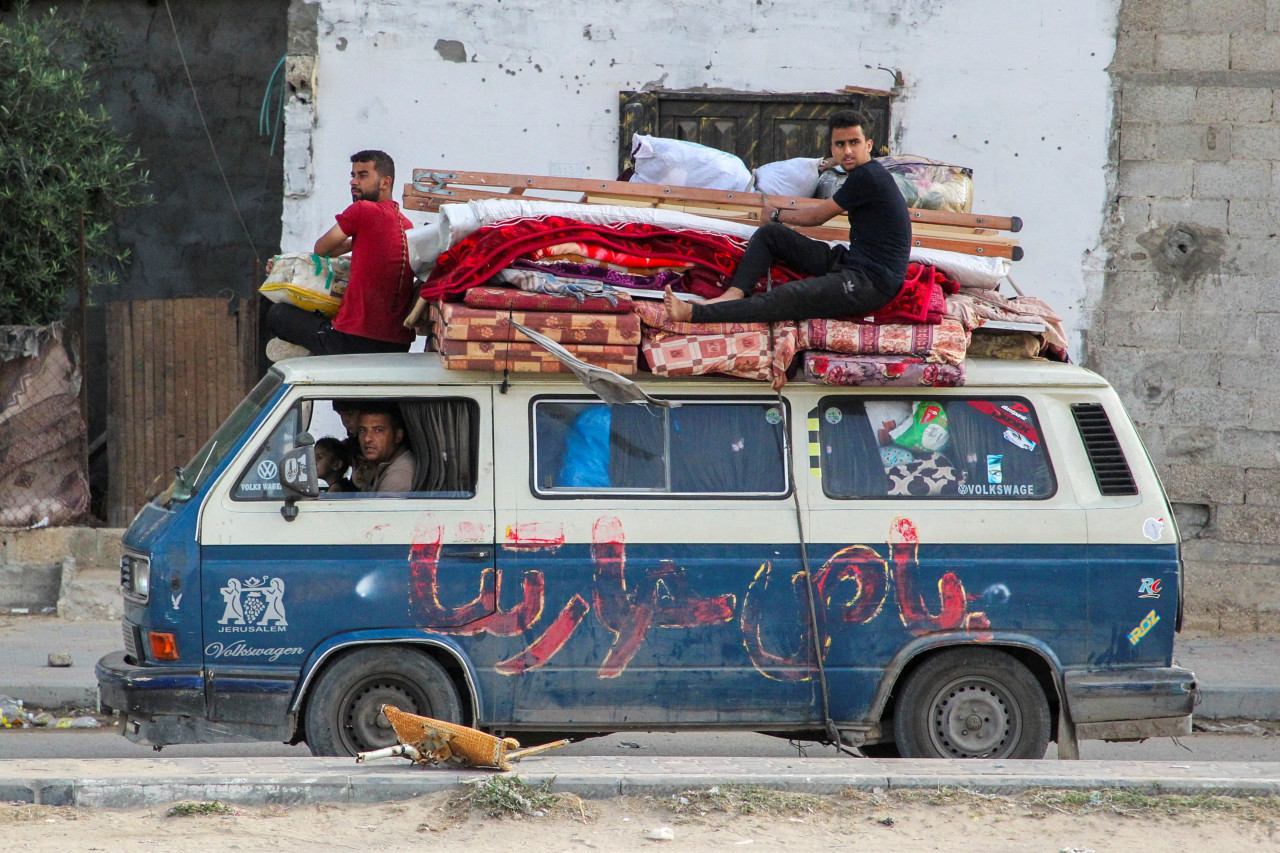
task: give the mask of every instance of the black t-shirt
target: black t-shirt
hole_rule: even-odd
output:
[[[895,294],[900,290],[906,275],[911,243],[911,225],[907,205],[892,176],[879,162],[872,160],[852,170],[832,199],[847,212],[850,224],[848,252],[842,266],[857,268],[864,271],[875,285],[887,293]]]

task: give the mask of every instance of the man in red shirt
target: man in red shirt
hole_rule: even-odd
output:
[[[302,349],[318,355],[375,352],[407,352],[416,335],[401,322],[411,309],[415,294],[405,231],[413,226],[392,198],[395,168],[391,157],[382,151],[367,150],[351,155],[351,205],[336,216],[337,224],[316,241],[313,251],[319,255],[334,257],[351,252],[350,278],[338,312],[331,322],[316,312],[310,312],[287,303],[273,304],[267,312],[266,326],[277,339],[267,344],[267,357],[273,360],[307,354]]]

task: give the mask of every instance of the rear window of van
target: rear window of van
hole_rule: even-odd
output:
[[[785,419],[776,397],[765,400],[681,400],[679,406],[668,409],[640,404],[610,406],[590,399],[539,399],[533,401],[533,493],[545,497],[605,497],[623,494],[660,497],[724,495],[755,497],[780,497],[789,494],[783,435]]]
[[[840,499],[979,499],[1032,500],[1049,498],[1056,492],[1056,482],[1035,411],[1025,399],[1010,397],[961,398],[929,396],[865,399],[832,396],[822,399],[809,418],[817,421],[817,452],[825,495]]]

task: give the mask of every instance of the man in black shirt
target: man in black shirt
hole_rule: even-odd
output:
[[[678,299],[668,286],[664,300],[668,315],[678,322],[762,322],[868,315],[890,302],[903,287],[910,252],[911,226],[906,204],[892,176],[870,157],[873,144],[867,133],[871,125],[865,113],[841,110],[830,118],[832,155],[849,176],[834,196],[810,208],[781,210],[770,205],[767,196],[762,196],[761,227],[752,237],[725,293],[707,302],[686,303]],[[813,226],[822,224],[842,213],[849,214],[849,246],[833,245],[798,234],[786,225]],[[780,285],[760,295],[749,296],[775,259],[811,277]]]

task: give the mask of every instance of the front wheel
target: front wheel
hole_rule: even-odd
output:
[[[908,677],[895,705],[894,733],[901,756],[911,758],[1043,758],[1050,735],[1050,713],[1044,692],[1028,668],[1008,654],[990,649],[960,648],[941,652],[928,659]]]
[[[304,719],[306,742],[314,756],[351,755],[397,744],[396,734],[380,711],[382,704],[390,704],[406,712],[454,723],[462,722],[461,702],[451,679],[441,666],[421,651],[400,647],[367,647],[350,652],[328,667],[312,689]]]

